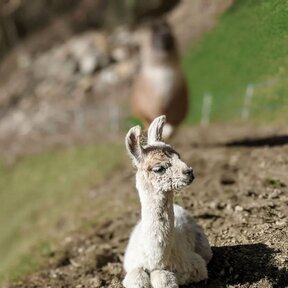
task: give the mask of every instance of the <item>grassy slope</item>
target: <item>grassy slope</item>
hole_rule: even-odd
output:
[[[0,164],[0,253],[1,257],[0,266],[0,279],[17,277],[37,267],[37,252],[33,251],[36,247],[39,253],[49,248],[51,230],[60,224],[59,219],[68,213],[72,214],[85,206],[89,200],[84,200],[83,193],[103,179],[123,158],[122,150],[117,145],[98,145],[88,147],[74,148],[66,150],[49,152],[24,158],[11,167],[6,167]]]
[[[184,67],[188,76],[191,87],[191,112],[188,118],[188,122],[198,122],[201,118],[201,109],[204,93],[210,93],[213,98],[213,102],[211,116],[213,120],[218,120],[236,119],[240,117],[246,89],[249,84],[256,84],[251,107],[251,114],[254,119],[283,119],[284,114],[287,121],[288,103],[288,55],[287,51],[288,43],[288,1],[278,0],[242,0],[235,2],[234,6],[223,15],[216,28],[205,36],[199,44],[185,54],[183,61]]]

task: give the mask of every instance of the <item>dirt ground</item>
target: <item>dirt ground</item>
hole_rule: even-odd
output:
[[[174,147],[179,151],[183,159],[193,166],[196,176],[194,183],[184,191],[175,196],[175,200],[190,211],[191,213],[204,228],[213,247],[214,256],[209,266],[209,279],[206,283],[192,284],[186,287],[252,287],[263,288],[288,286],[288,244],[287,240],[288,232],[287,214],[288,196],[288,135],[285,129],[275,129],[268,127],[227,125],[223,126],[210,126],[206,128],[183,128],[173,140]],[[124,250],[131,230],[139,217],[138,197],[135,191],[133,170],[128,159],[106,182],[95,188],[96,195],[107,194],[107,201],[111,201],[111,214],[118,216],[114,219],[95,226],[88,231],[74,234],[63,240],[63,247],[51,252],[47,257],[47,265],[40,271],[17,283],[12,284],[10,288],[30,288],[43,287],[60,288],[73,287],[77,288],[120,287],[123,276],[122,263]],[[88,210],[86,218],[90,219]]]

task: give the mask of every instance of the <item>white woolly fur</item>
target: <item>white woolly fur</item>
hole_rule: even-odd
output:
[[[153,121],[148,130],[147,146],[142,147],[139,140],[141,132],[140,127],[133,127],[126,136],[126,143],[127,149],[137,168],[136,179],[136,187],[138,191],[141,204],[141,219],[132,232],[126,251],[124,259],[124,268],[127,273],[123,283],[126,288],[146,288],[150,287],[157,288],[175,288],[179,285],[187,284],[207,279],[207,264],[212,257],[212,252],[207,239],[201,227],[197,225],[188,212],[180,206],[173,204],[173,197],[174,191],[191,184],[190,178],[193,177],[192,170],[179,157],[176,151],[161,141],[163,127],[165,123],[165,116],[160,116]]]

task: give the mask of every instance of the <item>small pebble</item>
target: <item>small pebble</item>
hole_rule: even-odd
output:
[[[244,210],[244,208],[242,206],[238,205],[234,207],[236,208],[234,210],[238,212],[240,212]]]

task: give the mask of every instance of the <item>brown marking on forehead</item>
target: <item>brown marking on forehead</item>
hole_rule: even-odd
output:
[[[153,146],[149,146],[143,151],[145,152],[144,169],[150,171],[156,164],[167,161],[171,158],[173,154],[179,155],[174,149],[168,146],[160,147]]]
[[[156,150],[149,152],[145,158],[144,163],[144,169],[149,171],[157,164],[168,160],[169,158],[169,156],[162,151],[158,150],[159,151]]]
[[[173,154],[177,154],[179,157],[179,155],[172,147],[168,145],[167,146],[163,146],[157,145],[159,146],[154,145],[156,146],[149,146],[145,148],[144,153],[146,154],[150,153],[154,151],[158,152],[162,152],[168,155],[169,156],[171,156]]]

